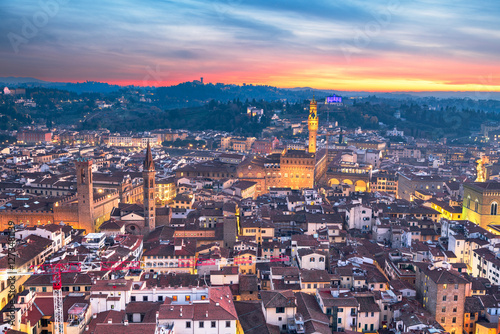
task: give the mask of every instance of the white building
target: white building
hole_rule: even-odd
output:
[[[310,269],[325,270],[326,268],[326,257],[323,253],[309,249],[299,249],[296,256],[298,265],[300,269],[307,269],[312,270]]]
[[[182,305],[165,304],[161,305],[157,320],[160,333],[162,329],[167,333],[172,332],[178,334],[217,334],[221,333],[228,334],[236,334],[238,315],[234,306],[232,295],[229,287],[216,287],[207,288],[208,292],[207,298]]]
[[[294,319],[297,307],[294,294],[292,290],[277,290],[271,291],[267,290],[263,290],[260,292],[263,305],[263,312],[266,319],[266,323],[277,326],[283,331],[287,331],[288,327],[287,325],[289,319]]]
[[[359,204],[353,204],[348,207],[346,211],[346,221],[348,225],[348,229],[356,229],[366,233],[371,231],[372,227],[372,210],[370,207]]]

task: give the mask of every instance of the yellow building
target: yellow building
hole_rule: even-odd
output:
[[[61,276],[62,286],[61,291],[70,293],[74,292],[81,292],[90,291],[92,284],[92,278],[89,274],[75,273],[63,273]],[[38,293],[49,292],[53,292],[53,284],[51,281],[52,278],[51,275],[32,275],[24,284],[25,288]]]
[[[444,218],[450,220],[461,220],[462,218],[462,208],[458,206],[452,206],[447,203],[447,202],[435,200],[431,200],[430,205],[431,203],[431,208],[441,213],[441,218]]]
[[[171,207],[175,208],[186,209],[191,209],[193,204],[195,200],[195,196],[193,195],[189,195],[179,194],[173,198],[172,201]]]
[[[480,316],[483,308],[482,304],[479,298],[475,297],[466,297],[465,307],[464,312],[464,326],[463,324],[464,333],[469,334],[474,334],[474,327]]]
[[[164,206],[171,201],[176,195],[176,191],[175,178],[166,178],[168,179],[159,180],[155,182],[155,186],[156,190],[155,195],[156,201],[156,205]]]
[[[497,323],[477,322],[475,328],[475,334],[496,334],[500,332],[499,328],[499,324]]]
[[[275,230],[274,226],[271,222],[261,221],[254,221],[250,219],[244,219],[240,224],[240,235],[245,236],[249,236],[254,237],[257,244],[262,244],[262,242],[266,242],[270,241],[274,238]]]
[[[304,293],[312,294],[316,293],[317,289],[327,288],[331,286],[331,278],[326,270],[302,270],[300,273],[300,291]]]
[[[500,224],[500,213],[499,209],[500,199],[500,183],[494,182],[476,182],[472,183],[464,183],[464,193],[462,209],[462,219],[468,220],[490,231],[489,225],[496,225]]]
[[[242,274],[255,274],[256,272],[256,262],[257,256],[255,251],[247,250],[243,250],[234,255],[234,264],[238,266],[239,268],[239,272]]]

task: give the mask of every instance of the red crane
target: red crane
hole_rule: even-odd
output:
[[[8,275],[52,275],[54,306],[54,334],[64,334],[63,302],[62,291],[62,285],[61,274],[66,273],[79,273],[89,271],[108,271],[137,270],[141,270],[141,261],[107,261],[103,262],[77,263],[47,263],[31,266],[29,272],[9,272]],[[238,265],[265,262],[274,262],[289,261],[289,256],[281,256],[279,257],[248,259],[228,259],[228,264]],[[196,265],[214,265],[220,262],[217,260],[211,260],[201,261],[195,261]],[[178,268],[193,266],[193,263],[183,261],[179,261]],[[161,267],[154,267],[148,269],[156,269]],[[172,269],[172,267],[163,267],[165,268]]]
[[[110,261],[108,262],[95,262],[87,264],[81,263],[60,263],[50,264],[46,263],[30,267],[33,272],[29,274],[41,275],[45,274],[52,275],[54,306],[54,334],[64,334],[63,306],[61,273],[79,273],[83,271],[93,270],[110,271],[114,271],[136,269],[141,269],[141,261]]]

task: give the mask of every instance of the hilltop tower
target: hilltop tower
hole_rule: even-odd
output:
[[[148,231],[152,231],[156,228],[155,215],[155,168],[150,146],[149,141],[148,143],[146,153],[146,157],[143,166],[143,193],[144,215],[145,221],[144,226]]]
[[[95,227],[93,219],[94,203],[93,192],[92,169],[92,160],[87,158],[80,157],[75,161],[77,181],[78,214],[78,220],[79,228],[85,229],[87,233],[95,232]]]
[[[314,100],[314,96],[310,103],[310,108],[308,120],[309,139],[309,143],[308,152],[311,153],[316,153],[316,145],[318,126],[317,107],[317,103],[315,99]]]

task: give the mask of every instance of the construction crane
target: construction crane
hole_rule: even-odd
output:
[[[11,270],[4,272],[0,272],[10,276],[39,275],[52,275],[54,310],[54,334],[64,334],[63,300],[62,291],[62,283],[61,274],[66,273],[82,273],[92,271],[119,271],[123,270],[162,269],[187,268],[197,266],[224,264],[219,260],[209,260],[211,259],[201,260],[197,259],[193,261],[179,261],[175,267],[167,266],[145,267],[144,262],[140,261],[113,261],[101,262],[79,263],[47,263],[31,266],[30,271],[24,272],[19,272]],[[289,262],[289,256],[273,257],[267,258],[261,257],[252,259],[227,258],[224,265],[239,265],[268,262]]]
[[[92,270],[107,270],[116,271],[120,270],[141,269],[140,265],[140,261],[119,261],[113,262],[109,261],[107,262],[95,262],[87,264],[79,263],[68,263],[42,264],[29,268],[34,270],[33,274],[37,275],[44,274],[52,275],[54,308],[54,334],[64,334],[64,328],[62,286],[61,273],[79,273]]]
[[[45,263],[43,264],[30,266],[30,271],[24,272],[18,272],[14,270],[9,270],[6,272],[1,272],[9,276],[40,275],[52,275],[51,281],[53,285],[54,319],[54,334],[64,334],[63,300],[62,291],[62,283],[61,274],[66,273],[79,273],[97,270],[102,271],[113,271],[141,269],[141,261],[108,261],[106,262],[74,263]]]

